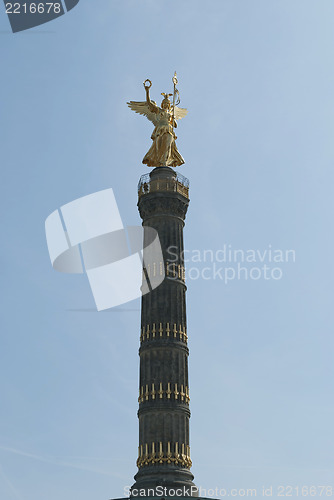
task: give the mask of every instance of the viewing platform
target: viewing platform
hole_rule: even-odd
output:
[[[157,192],[175,192],[179,193],[189,200],[189,180],[185,177],[172,169],[168,168],[168,175],[166,175],[167,167],[159,167],[150,173],[141,176],[138,185],[138,199],[150,193]]]

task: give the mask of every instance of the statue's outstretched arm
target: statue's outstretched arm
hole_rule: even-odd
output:
[[[149,93],[150,88],[152,85],[151,81],[148,79],[143,83],[146,93],[146,101],[149,107],[152,112],[156,112],[156,104],[151,101]]]
[[[145,83],[144,85],[146,92],[146,100],[148,104],[152,104],[151,103],[149,92],[149,87],[145,86]]]

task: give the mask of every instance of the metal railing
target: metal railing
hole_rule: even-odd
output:
[[[162,191],[168,191],[177,192],[184,196],[184,197],[189,198],[189,180],[185,177],[179,173],[175,172],[175,177],[166,179],[167,178],[155,179],[151,180],[150,174],[146,174],[142,175],[139,181],[138,186],[138,199],[142,196],[153,192]]]

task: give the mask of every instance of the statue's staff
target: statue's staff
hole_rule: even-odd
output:
[[[175,114],[175,106],[179,104],[180,102],[179,92],[176,87],[177,82],[178,84],[177,75],[175,71],[173,78],[172,79],[174,85],[173,100],[173,107],[172,122],[172,126],[174,129],[175,118],[174,120]],[[178,101],[179,102],[175,103],[176,98],[176,94],[178,94]]]

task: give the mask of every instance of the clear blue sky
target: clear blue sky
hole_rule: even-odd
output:
[[[264,485],[333,485],[333,310],[334,6],[332,0],[207,0],[164,1],[160,0],[82,0],[71,12],[42,27],[13,35],[3,6],[0,10],[1,110],[2,318],[1,341],[0,498],[4,500],[105,500],[123,495],[123,487],[133,483],[138,440],[137,401],[140,300],[97,314],[86,276],[60,274],[52,270],[45,241],[44,220],[54,209],[81,196],[112,187],[125,225],[139,225],[136,188],[139,177],[150,170],[140,162],[150,146],[152,124],[127,109],[126,100],[144,100],[143,79],[152,79],[152,98],[158,101],[161,92],[171,91],[171,75],[177,69],[182,103],[190,112],[179,124],[177,146],[187,163],[178,170],[190,179],[191,202],[186,222],[185,243],[188,250],[221,249],[226,245],[241,249],[295,249],[295,262],[282,263],[282,280],[234,280],[227,284],[219,279],[188,279],[187,309],[190,352],[191,452],[196,485],[206,488],[260,488]],[[189,264],[201,270],[205,263]]]

